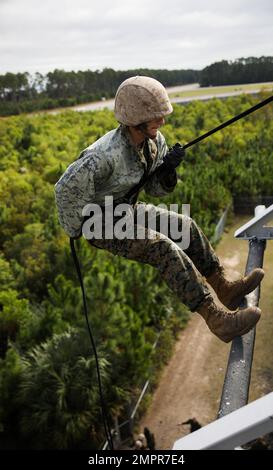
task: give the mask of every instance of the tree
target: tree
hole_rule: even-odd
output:
[[[72,328],[59,335],[55,335],[48,341],[40,346],[34,348],[22,362],[22,372],[20,389],[18,398],[22,408],[21,431],[28,441],[28,445],[32,448],[49,449],[70,449],[79,447],[83,444],[90,448],[98,446],[98,441],[103,440],[103,430],[100,417],[100,409],[99,392],[97,382],[95,361],[88,342],[88,338],[86,334]],[[107,381],[108,373],[108,362],[99,350],[101,378],[104,385]]]

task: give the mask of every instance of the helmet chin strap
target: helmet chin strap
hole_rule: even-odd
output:
[[[139,125],[137,130],[144,136],[144,141],[145,139],[146,138],[151,138],[150,134],[147,131],[147,124],[145,123]]]
[[[144,140],[147,138],[151,138],[151,136],[146,132],[142,132],[142,133],[144,136]]]
[[[144,143],[145,139],[150,138],[151,138],[146,129],[146,125],[144,124],[140,124],[142,125],[134,126],[128,126],[129,131],[131,135],[131,137],[135,145],[140,146]]]

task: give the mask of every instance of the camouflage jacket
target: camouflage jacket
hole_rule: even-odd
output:
[[[137,185],[147,168],[147,161],[142,150],[138,150],[131,141],[126,127],[121,124],[118,128],[109,132],[88,147],[80,154],[79,158],[70,165],[55,186],[55,194],[60,223],[70,237],[80,236],[83,219],[82,211],[85,204],[94,203],[104,206],[105,196],[112,196],[115,202],[121,201],[131,188]],[[177,183],[176,173],[162,177],[154,175],[144,187],[145,192],[153,196],[162,196],[172,191]],[[148,141],[150,160],[148,174],[154,171],[161,163],[168,149],[163,135],[158,130],[156,139]]]

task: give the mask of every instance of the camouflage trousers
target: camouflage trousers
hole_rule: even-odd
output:
[[[206,237],[198,226],[195,221],[186,215],[173,212],[146,203],[138,202],[133,210],[141,209],[146,215],[152,211],[155,218],[155,230],[146,227],[147,219],[142,227],[144,234],[143,240],[137,238],[131,239],[127,238],[121,239],[114,237],[111,239],[93,239],[88,242],[99,248],[106,249],[115,255],[119,255],[128,259],[148,264],[158,269],[161,276],[173,292],[177,295],[181,302],[188,306],[191,311],[195,311],[198,307],[210,293],[203,277],[207,277],[214,272],[219,265],[219,260],[211,245]],[[185,249],[181,249],[179,243],[175,242],[170,233],[164,234],[159,231],[160,228],[159,223],[162,214],[170,220],[176,222],[179,230],[181,230],[184,223],[189,227],[189,246]],[[135,232],[139,227],[135,220],[134,225]]]

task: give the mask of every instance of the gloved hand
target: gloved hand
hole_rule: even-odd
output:
[[[178,143],[176,143],[167,153],[163,158],[163,163],[164,161],[165,166],[171,169],[174,169],[179,166],[185,155],[185,151],[183,147]]]

